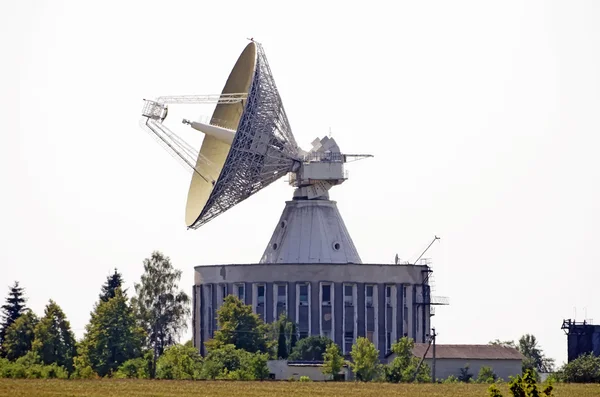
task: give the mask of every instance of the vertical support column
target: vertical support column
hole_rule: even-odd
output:
[[[273,283],[268,282],[270,283],[265,283],[265,289],[266,287],[265,296],[265,304],[266,308],[264,321],[267,323],[274,321],[272,318],[274,301],[273,303],[274,298],[273,289]]]
[[[296,298],[296,285],[293,281],[288,284],[288,297],[287,301],[288,313],[288,318],[295,323],[297,328],[296,311],[296,305],[297,307]]]
[[[335,325],[333,329],[334,333],[334,339],[337,343],[341,351],[343,351],[344,338],[343,337],[343,314],[344,306],[343,287],[343,283],[338,282],[332,285],[332,293],[334,297],[334,325]]]
[[[319,282],[311,282],[310,292],[311,300],[310,306],[311,320],[311,335],[320,335],[320,311],[321,303],[319,298],[320,296],[320,287]]]
[[[247,283],[244,284],[245,304],[250,306],[253,307],[253,302],[252,287],[252,283],[247,282]]]
[[[403,284],[396,284],[396,340],[397,340],[403,337],[405,331],[403,327],[404,317],[403,287]]]
[[[416,332],[417,316],[417,307],[416,303],[417,289],[417,285],[413,285],[412,288],[412,304],[410,308],[411,312],[412,326],[412,336],[415,341],[418,341],[417,330]]]
[[[356,323],[357,337],[366,337],[365,329],[366,331],[365,318],[365,283],[356,283],[357,300],[356,315],[357,313]]]
[[[197,314],[199,318],[199,328],[198,332],[199,346],[196,347],[199,348],[200,354],[204,356],[206,352],[204,347],[206,324],[204,320],[204,316],[206,311],[206,307],[204,301],[203,285],[199,285],[197,288],[197,302],[199,302],[199,310]]]
[[[377,314],[376,331],[378,341],[377,346],[379,353],[380,358],[384,358],[386,351],[386,316],[385,312],[386,308],[385,289],[385,284],[382,283],[375,285],[376,291],[373,292],[376,297],[375,302],[376,307],[375,308]]]

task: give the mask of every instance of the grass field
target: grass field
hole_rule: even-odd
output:
[[[226,396],[261,396],[325,396],[370,396],[374,397],[395,396],[458,396],[471,397],[488,395],[486,385],[444,384],[399,385],[376,383],[365,384],[350,382],[343,383],[257,382],[161,381],[129,380],[25,380],[0,379],[0,396],[74,396],[98,397],[117,396],[167,396],[171,397]],[[583,397],[600,396],[600,385],[566,385],[558,384],[554,394],[558,397]],[[503,395],[508,396],[506,387],[502,386]]]

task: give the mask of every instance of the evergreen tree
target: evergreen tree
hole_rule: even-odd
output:
[[[7,330],[17,319],[17,318],[23,314],[26,308],[25,304],[26,300],[24,297],[24,291],[23,287],[20,287],[18,281],[15,281],[14,285],[10,289],[8,297],[6,299],[6,303],[1,307],[2,311],[2,318],[0,326],[0,356],[5,356],[4,350],[2,347]]]
[[[81,344],[80,354],[86,357],[92,368],[100,377],[113,373],[126,361],[140,356],[145,333],[137,324],[133,311],[129,306],[121,289],[117,287],[114,291],[114,296],[108,301],[100,301],[91,314],[90,322],[86,327],[86,333]]]
[[[174,270],[169,258],[156,251],[150,257],[144,260],[144,273],[141,277],[141,282],[134,285],[137,296],[132,299],[132,305],[137,318],[148,336],[147,341],[153,352],[152,378],[155,374],[156,361],[163,352],[165,348],[176,343],[179,333],[186,328],[186,322],[190,312],[189,306],[190,298],[185,292],[178,290],[178,282],[181,276],[181,270]]]
[[[106,281],[101,290],[102,291],[99,297],[101,302],[106,302],[115,296],[115,293],[118,288],[122,288],[123,283],[123,279],[121,274],[120,274],[115,267],[114,274],[108,276]],[[123,290],[122,293],[126,299],[126,290]]]
[[[75,337],[70,327],[70,324],[62,310],[54,301],[50,300],[45,309],[45,313],[35,328],[35,338],[32,347],[32,351],[38,354],[42,362],[47,365],[54,363],[67,369],[70,373],[73,368],[73,358],[76,353],[76,344]]]
[[[296,347],[298,339],[297,331],[297,327],[295,323],[292,323],[291,329],[291,333],[290,346],[288,350],[290,354],[294,349]]]
[[[279,332],[278,341],[277,354],[278,358],[282,359],[286,359],[288,355],[287,352],[287,342],[285,332],[285,326],[283,322],[279,322]]]
[[[26,310],[15,322],[8,327],[3,345],[3,350],[8,360],[15,360],[27,354],[31,349],[35,334],[35,327],[39,321],[36,315],[30,310]]]

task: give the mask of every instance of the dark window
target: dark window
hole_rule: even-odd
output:
[[[353,289],[352,285],[345,285],[344,288],[344,295],[347,296],[352,296],[353,294]]]
[[[263,285],[261,285],[257,287],[257,303],[260,304],[264,304],[265,296],[265,286]]]
[[[323,285],[322,288],[322,298],[323,302],[330,302],[331,300],[331,286],[329,285]]]
[[[300,291],[300,302],[308,302],[308,285],[306,284],[302,285],[301,284],[299,289]]]

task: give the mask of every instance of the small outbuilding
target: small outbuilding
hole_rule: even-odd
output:
[[[507,380],[512,376],[520,375],[522,372],[522,362],[525,357],[515,348],[497,345],[446,345],[438,344],[436,347],[436,371],[435,375],[436,379],[445,379],[453,375],[457,377],[461,374],[461,368],[468,367],[468,372],[476,379],[481,368],[485,366],[490,367],[498,377]],[[425,362],[431,369],[433,362],[433,346],[427,351],[428,344],[416,343],[412,353],[417,357],[421,358],[425,355]],[[395,358],[395,354],[392,354],[387,357],[387,362],[390,363]]]
[[[329,380],[331,376],[323,374],[323,361],[298,361],[276,360],[270,360],[266,363],[269,369],[271,379],[281,380],[298,379],[303,376],[309,377],[313,381],[322,381]],[[340,372],[336,377],[336,380],[348,380],[352,379],[352,373],[347,364],[344,365]]]

